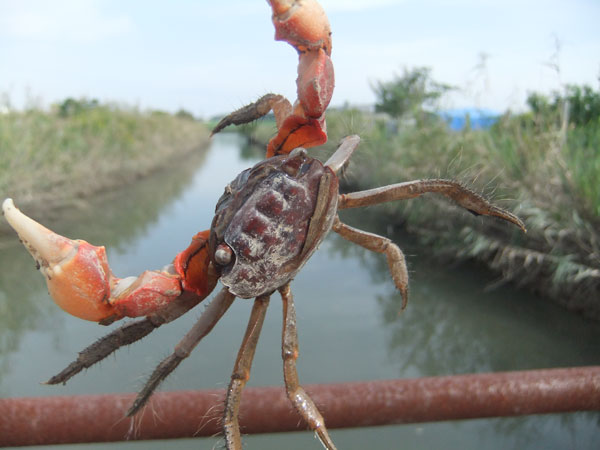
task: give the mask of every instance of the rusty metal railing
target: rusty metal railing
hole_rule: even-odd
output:
[[[329,428],[340,428],[491,417],[500,417],[536,414],[600,410],[600,367],[588,367],[450,376],[306,386],[325,418]],[[0,399],[0,446],[17,446],[118,441],[129,439],[164,439],[214,435],[220,433],[220,421],[224,400],[224,390],[157,392],[143,412],[134,419],[123,418],[136,394],[83,395],[79,396]],[[242,400],[240,422],[243,433],[249,434],[300,430],[305,428],[297,413],[291,408],[282,387],[246,388]]]

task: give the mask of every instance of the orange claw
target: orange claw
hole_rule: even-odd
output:
[[[16,208],[11,199],[6,199],[2,206],[5,217],[18,234],[22,242],[36,261],[46,280],[49,292],[55,303],[67,312],[82,319],[108,324],[123,317],[135,317],[147,315],[158,311],[180,296],[183,289],[194,292],[199,301],[208,295],[216,285],[217,277],[210,264],[207,245],[208,231],[198,233],[194,238],[190,247],[178,255],[175,262],[176,267],[168,266],[160,271],[146,271],[138,277],[118,278],[113,275],[108,264],[104,247],[96,247],[82,240],[72,240],[57,234],[28,217]]]
[[[175,270],[182,280],[182,286],[186,291],[190,291],[203,298],[207,296],[212,291],[216,285],[218,277],[210,263],[210,258],[207,244],[211,230],[206,230],[196,234],[192,239],[191,243],[187,249],[177,255],[173,263]]]
[[[315,0],[269,0],[273,12],[273,16],[272,20],[275,26],[276,31],[275,40],[283,40],[294,46],[298,51],[303,52],[307,50],[315,50],[322,48],[326,50],[329,56],[331,53],[331,32],[329,23],[325,12],[319,3]]]
[[[6,199],[3,204],[3,212],[10,225],[15,229],[24,245],[36,261],[47,282],[49,293],[60,307],[71,314],[86,320],[99,321],[113,314],[113,308],[107,301],[110,294],[110,283],[112,275],[107,263],[104,247],[95,247],[84,241],[68,239],[55,233],[21,213],[14,205],[11,199]]]
[[[239,109],[222,118],[213,130],[212,135],[230,125],[248,123],[266,115],[271,109],[275,117],[278,133],[268,142],[266,158],[287,153],[298,147],[307,148],[324,144],[327,140],[325,112],[331,100],[334,88],[334,71],[331,59],[331,34],[329,22],[324,11],[316,0],[268,0],[273,12],[272,19],[275,29],[275,39],[288,42],[299,52],[297,87],[297,100],[293,105],[281,95],[271,94],[265,95],[255,102]]]
[[[334,84],[334,69],[330,58],[332,46],[330,26],[325,12],[316,0],[269,0],[273,13],[272,20],[276,30],[275,39],[286,41],[296,48],[299,53],[299,60],[297,84],[298,99],[292,110],[274,111],[278,125],[278,134],[272,138],[267,147],[267,157],[279,154],[285,154],[298,147],[310,147],[324,144],[327,140],[326,126],[324,114],[333,94]]]
[[[266,158],[280,154],[286,154],[299,147],[307,148],[324,144],[327,140],[326,126],[324,117],[317,119],[308,118],[298,115],[290,115],[285,119],[276,136],[273,137],[268,144]]]
[[[157,311],[163,308],[180,296],[182,290],[179,276],[163,271],[145,271],[138,277],[131,277],[123,279],[114,279],[118,281],[115,288],[111,293],[110,303],[114,309],[114,314],[109,318],[113,321],[123,317],[138,317],[148,315]]]

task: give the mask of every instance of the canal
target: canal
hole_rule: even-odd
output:
[[[341,216],[349,224],[378,233],[388,233],[406,252],[411,279],[410,301],[406,310],[399,315],[401,299],[391,280],[383,257],[349,244],[332,233],[293,282],[300,342],[299,375],[303,384],[384,379],[600,364],[600,326],[511,286],[488,289],[497,279],[475,266],[441,264],[429,259],[427,249],[414,246],[410,236],[399,234],[377,222],[377,206],[358,211],[349,211]],[[43,279],[37,274],[32,260],[13,235],[0,236],[0,397],[69,395],[137,391],[160,360],[165,357],[198,317],[203,305],[175,322],[161,328],[142,341],[120,351],[61,386],[47,386],[39,384],[65,367],[83,347],[107,333],[109,329],[65,315],[49,299]],[[110,192],[70,210],[58,212],[47,224],[62,234],[106,246],[109,260],[117,276],[138,274],[147,268],[161,268],[188,244],[192,235],[210,226],[214,207],[225,186],[237,173],[258,161],[244,153],[245,140],[240,135],[229,133],[215,137],[208,152],[179,163],[125,190]],[[600,413],[578,413],[501,419],[486,419],[331,431],[339,449],[526,449],[595,449],[600,447]],[[238,299],[215,329],[163,384],[161,390],[226,388],[253,302]],[[254,362],[250,386],[282,385],[281,307],[277,296],[273,296]],[[310,432],[246,436],[244,449],[320,449],[320,445]],[[224,443],[217,437],[160,442],[129,442],[113,444],[71,445],[68,449],[217,448]]]

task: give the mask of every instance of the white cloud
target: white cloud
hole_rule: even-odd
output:
[[[133,24],[129,18],[123,15],[110,17],[103,13],[97,1],[93,0],[67,0],[59,1],[27,0],[16,2],[12,2],[8,0],[0,0],[0,9],[2,13],[0,20],[0,33],[17,39],[83,41],[89,42],[120,35],[130,32],[133,28]]]

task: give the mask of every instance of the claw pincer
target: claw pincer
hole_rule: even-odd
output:
[[[250,122],[264,116],[272,110],[275,117],[278,133],[268,142],[266,158],[288,153],[297,148],[307,148],[321,145],[327,142],[325,111],[331,100],[334,88],[334,71],[331,59],[331,34],[329,22],[324,11],[316,0],[268,0],[273,12],[272,19],[275,29],[275,39],[288,42],[298,51],[299,57],[297,84],[297,99],[293,105],[283,95],[267,94],[252,104],[246,106],[224,117],[213,130],[213,134],[232,124],[241,124]]]
[[[95,247],[84,241],[68,239],[55,233],[28,217],[15,207],[11,199],[6,199],[3,204],[3,212],[10,225],[15,229],[24,245],[35,260],[46,281],[51,296],[62,309],[71,314],[86,320],[99,321],[111,315],[113,307],[107,302],[110,291],[110,283],[112,275],[108,266],[104,247]]]
[[[162,309],[181,295],[184,290],[196,293],[198,301],[210,293],[216,284],[216,276],[210,276],[207,242],[208,231],[198,233],[194,238],[190,247],[176,257],[173,265],[166,266],[163,270],[146,271],[137,277],[117,278],[112,272],[108,264],[105,248],[94,246],[83,240],[73,240],[57,234],[30,218],[17,209],[11,199],[6,199],[2,205],[4,215],[36,262],[46,280],[49,293],[57,305],[67,312],[82,319],[108,324],[123,317],[136,317],[148,315]]]
[[[299,60],[297,84],[298,99],[287,116],[277,120],[281,125],[276,136],[268,144],[267,157],[287,153],[298,147],[310,147],[324,144],[327,140],[326,126],[324,113],[332,97],[334,86],[334,72],[331,58],[331,34],[329,22],[323,9],[316,0],[269,0],[273,13],[272,20],[276,30],[275,39],[289,42],[299,53]]]

